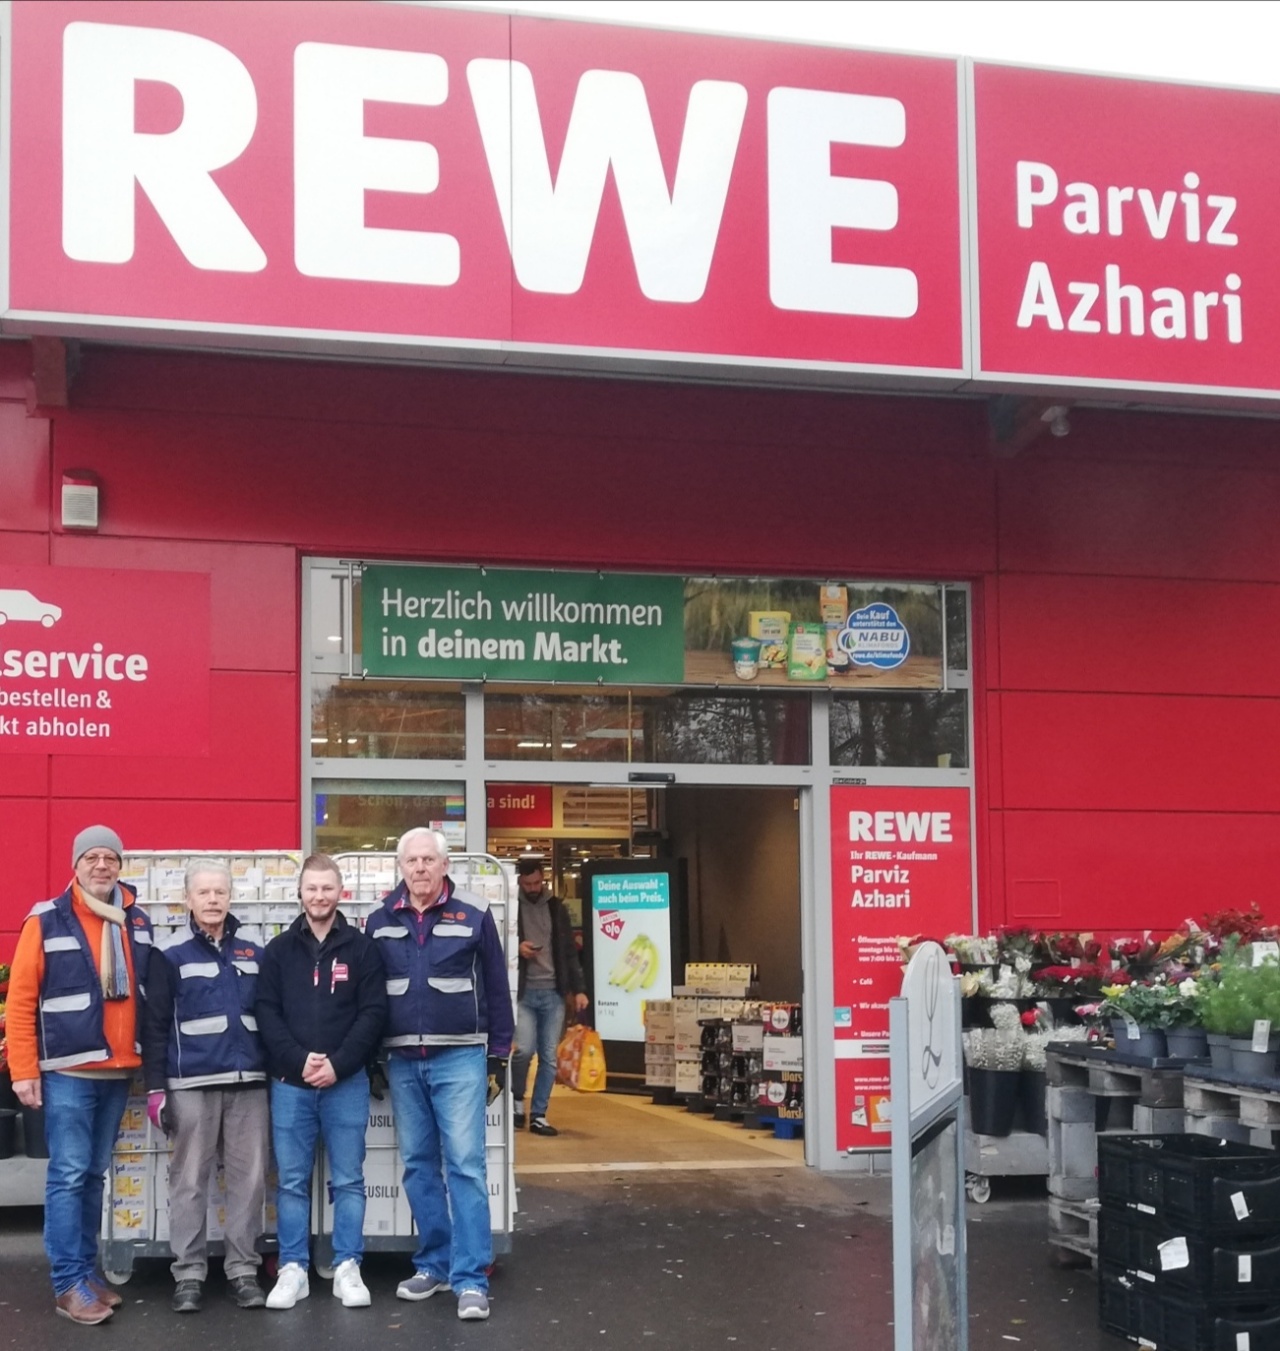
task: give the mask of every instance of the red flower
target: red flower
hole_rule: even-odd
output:
[[[1106,983],[1113,985],[1127,985],[1133,983],[1133,977],[1129,972],[1122,970],[1113,970],[1105,976]]]
[[[1029,1028],[1036,1027],[1038,1016],[1035,1010],[1026,1010],[1020,1014],[1020,1020],[1023,1026]]]

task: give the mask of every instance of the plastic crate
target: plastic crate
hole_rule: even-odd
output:
[[[1132,1211],[1163,1224],[1193,1226],[1203,1234],[1280,1232],[1280,1156],[1272,1151],[1195,1135],[1134,1136],[1136,1135],[1098,1135],[1098,1193],[1102,1205]]]
[[[1280,1351],[1280,1299],[1209,1305],[1193,1295],[1176,1296],[1170,1293],[1160,1293],[1134,1275],[1099,1266],[1099,1312],[1102,1328],[1156,1351]]]
[[[1280,1234],[1233,1234],[1214,1237],[1198,1232],[1193,1228],[1150,1224],[1131,1211],[1116,1211],[1105,1205],[1098,1214],[1098,1262],[1136,1276],[1158,1290],[1198,1294],[1202,1300],[1262,1296],[1280,1301]]]

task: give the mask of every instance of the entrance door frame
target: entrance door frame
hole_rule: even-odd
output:
[[[488,835],[486,786],[490,782],[654,788],[653,776],[669,776],[671,786],[780,787],[795,790],[799,800],[799,828],[803,1045],[805,1068],[805,1163],[825,1172],[890,1171],[889,1150],[841,1155],[835,1145],[834,975],[831,957],[832,905],[830,789],[837,784],[967,788],[970,814],[972,924],[977,916],[977,863],[974,706],[970,664],[963,672],[945,668],[948,689],[967,691],[968,768],[893,768],[832,766],[830,759],[831,689],[823,686],[808,692],[810,712],[810,763],[806,765],[745,765],[507,760],[485,758],[484,684],[463,681],[465,747],[463,759],[352,759],[303,755],[300,790],[301,840],[308,851],[314,839],[314,784],[316,780],[450,781],[465,785],[467,852],[486,852]],[[320,567],[343,573],[357,565],[343,561],[309,557],[302,560],[302,653],[301,746],[310,746],[310,678],[315,675],[353,676],[350,608],[341,616],[342,652],[318,657],[312,638],[311,570]],[[972,590],[964,583],[945,584],[965,591],[967,613],[973,617]]]

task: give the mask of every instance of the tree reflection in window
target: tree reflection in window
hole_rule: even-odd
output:
[[[830,720],[830,753],[832,765],[843,766],[968,768],[967,701],[964,691],[934,692],[882,696],[837,696],[833,701]]]

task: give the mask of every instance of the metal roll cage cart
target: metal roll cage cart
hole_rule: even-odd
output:
[[[233,880],[232,908],[245,934],[264,944],[298,918],[297,891],[302,855],[296,851],[239,852],[180,849],[127,853],[120,879],[134,887],[153,924],[158,950],[180,939],[188,921],[183,890],[185,868],[193,858],[207,858],[227,865]],[[147,1119],[145,1086],[135,1080],[113,1152],[109,1182],[104,1197],[100,1250],[103,1271],[113,1285],[127,1282],[138,1258],[172,1258],[168,1228],[167,1187],[171,1144]],[[390,1095],[371,1099],[366,1139],[365,1251],[413,1251],[417,1245],[416,1231],[402,1187],[403,1166],[396,1143]],[[509,1088],[486,1112],[486,1157],[494,1253],[510,1252],[515,1199]],[[487,898],[504,944],[513,999],[516,983],[516,909],[509,901],[514,892],[513,866],[487,854],[451,854],[449,874],[460,887]],[[366,851],[336,856],[344,877],[342,911],[359,926],[398,879],[394,854]],[[311,1224],[313,1269],[324,1279],[332,1277],[332,1213],[327,1166],[321,1147],[313,1177]],[[207,1232],[209,1256],[222,1256],[225,1183],[220,1166],[211,1184]],[[273,1163],[269,1172],[260,1252],[277,1252]]]

